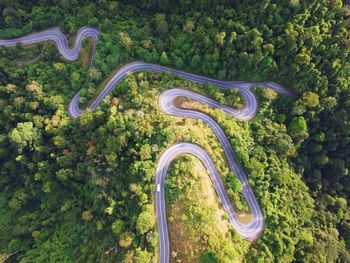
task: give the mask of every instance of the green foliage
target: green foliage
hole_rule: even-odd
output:
[[[52,43],[26,48],[20,46],[0,49],[0,189],[0,256],[21,250],[10,259],[14,262],[113,262],[151,262],[156,252],[152,182],[159,153],[170,143],[183,140],[199,143],[209,150],[225,179],[230,178],[225,161],[220,159],[222,149],[205,126],[188,120],[175,120],[157,112],[157,97],[162,90],[178,85],[208,95],[221,103],[239,108],[245,103],[237,89],[221,91],[213,86],[202,87],[162,74],[144,74],[124,80],[96,111],[86,113],[78,120],[71,120],[66,112],[68,102],[81,87],[81,101],[87,104],[111,72],[125,63],[135,60],[164,64],[187,71],[219,79],[257,81],[273,80],[291,89],[299,96],[293,101],[264,88],[258,116],[250,124],[237,121],[221,112],[200,107],[220,123],[237,153],[237,158],[249,175],[249,180],[266,218],[266,227],[262,237],[247,250],[247,244],[228,231],[227,237],[235,242],[237,251],[232,251],[231,243],[218,242],[217,232],[199,227],[201,237],[220,258],[233,263],[238,255],[245,255],[245,262],[348,262],[350,242],[349,211],[350,178],[349,173],[350,100],[349,89],[349,3],[345,1],[230,1],[226,0],[184,1],[85,1],[83,7],[79,1],[63,1],[53,4],[46,1],[14,1],[1,4],[0,38],[14,38],[57,25],[72,39],[81,25],[95,26],[101,30],[93,69],[87,70],[78,61],[69,63],[62,59]],[[210,214],[206,206],[193,205],[192,217],[206,223]],[[230,196],[239,209],[247,212],[239,194],[233,191]],[[19,67],[15,62],[35,58],[40,54],[39,61]],[[175,203],[180,194],[172,188],[166,198]],[[226,187],[240,190],[237,183],[224,180]],[[176,166],[174,173],[185,173],[188,167]],[[117,245],[117,253],[113,250],[105,255],[109,248]],[[192,189],[190,181],[183,186]],[[82,48],[89,49],[85,42]]]
[[[290,126],[289,124],[289,129],[293,132],[299,134],[303,134],[307,132],[307,128],[306,119],[305,121],[304,117],[294,117],[291,121]]]
[[[132,46],[133,42],[129,35],[127,35],[129,34],[125,32],[121,32],[120,31],[119,36],[121,40],[122,45],[128,50],[130,51],[130,50]]]
[[[224,40],[226,36],[226,32],[221,32],[217,34],[216,37],[216,43],[220,46],[224,46]]]
[[[27,147],[31,150],[34,150],[35,147],[39,141],[40,137],[40,135],[39,130],[35,127],[34,127],[32,122],[25,122],[21,123],[18,123],[16,127],[17,128],[12,129],[9,135],[9,139],[10,141],[15,147],[18,152],[18,153],[22,153],[23,149]]]
[[[272,100],[276,99],[277,95],[277,91],[276,93],[273,89],[269,88],[265,88],[263,89],[262,90],[262,95],[265,99],[266,98],[270,100]]]
[[[150,230],[152,229],[155,224],[155,222],[154,209],[152,205],[145,205],[143,208],[143,210],[138,217],[136,227],[137,230],[141,235],[146,233]]]
[[[136,250],[135,263],[151,263],[152,258],[152,254],[144,250],[142,250],[139,248]]]
[[[319,133],[314,135],[313,138],[315,141],[319,142],[323,142],[325,139],[325,134],[322,132]]]
[[[119,245],[124,248],[128,248],[132,243],[134,239],[134,234],[130,232],[125,232],[120,235]]]
[[[168,24],[166,20],[165,19],[165,14],[156,14],[155,18],[154,19],[154,23],[156,32],[161,35],[167,33],[168,31]]]
[[[118,219],[117,220],[113,222],[112,226],[112,230],[114,234],[118,235],[123,231],[124,227],[124,222],[122,220]]]
[[[229,185],[233,192],[237,193],[241,191],[242,187],[241,183],[240,182],[237,178],[235,174],[231,173],[229,173],[228,177],[227,175],[227,180]]]
[[[212,251],[207,251],[201,256],[200,261],[202,263],[218,263],[220,262],[216,253]]]
[[[303,95],[303,99],[305,102],[306,106],[311,107],[309,108],[313,108],[319,105],[319,96],[316,94],[312,92],[305,92]]]

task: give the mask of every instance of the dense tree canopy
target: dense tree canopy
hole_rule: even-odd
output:
[[[210,115],[222,126],[249,177],[249,181],[265,216],[265,232],[254,245],[240,239],[232,229],[215,223],[219,207],[198,196],[204,190],[197,183],[195,160],[183,158],[170,168],[166,194],[170,225],[187,231],[170,231],[171,242],[178,251],[172,251],[172,257],[186,261],[192,255],[198,262],[294,262],[349,262],[350,234],[350,139],[350,67],[349,2],[320,0],[300,1],[201,0],[129,1],[48,1],[1,1],[0,6],[0,39],[18,37],[55,26],[67,33],[70,47],[80,26],[98,27],[101,31],[92,69],[88,68],[92,44],[85,40],[78,61],[69,63],[60,56],[55,45],[51,43],[0,49],[0,259],[9,257],[7,262],[153,262],[158,260],[158,240],[154,210],[154,174],[159,155],[171,143],[186,141],[201,144],[214,159],[233,204],[244,216],[250,213],[239,192],[241,186],[228,170],[221,147],[208,127],[198,121],[166,116],[157,109],[157,100],[161,91],[177,86],[198,92],[233,107],[242,107],[244,100],[236,89],[221,91],[213,85],[202,86],[177,79],[167,74],[143,72],[127,76],[102,103],[98,109],[84,113],[79,120],[72,120],[67,113],[67,105],[76,92],[81,89],[81,106],[87,106],[116,70],[126,63],[137,60],[166,65],[190,72],[225,80],[275,81],[296,92],[296,99],[280,95],[270,89],[255,89],[260,105],[257,117],[250,122],[237,121],[223,113],[191,101],[181,101],[181,107],[200,110]],[[192,249],[181,250],[175,240],[194,240]]]

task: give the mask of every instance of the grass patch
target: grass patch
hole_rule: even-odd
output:
[[[232,237],[231,225],[226,218],[225,213],[205,168],[199,160],[192,156],[186,155],[175,161],[166,180],[167,188],[167,194],[171,191],[180,191],[176,199],[172,204],[167,206],[167,211],[169,223],[170,242],[171,250],[171,262],[199,262],[199,258],[205,251],[209,247],[215,251],[223,262],[239,262],[242,258],[249,243],[245,242],[244,249],[234,242],[234,238],[240,237]],[[230,251],[225,250],[226,247],[231,247]],[[174,173],[174,166],[178,172]]]
[[[92,54],[94,43],[93,39],[89,37],[83,41],[83,45],[78,54],[78,61],[85,69],[89,69],[91,62],[92,58]]]

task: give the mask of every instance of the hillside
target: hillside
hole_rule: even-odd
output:
[[[61,1],[55,4],[45,0],[35,1],[7,1],[0,3],[0,39],[13,39],[56,27],[68,36],[68,46],[72,48],[83,26],[97,31],[98,39],[84,38],[77,58],[67,59],[52,40],[28,45],[0,46],[0,215],[0,262],[158,262],[160,258],[160,245],[157,223],[157,186],[155,179],[158,162],[164,152],[173,145],[185,142],[201,146],[213,160],[229,199],[241,222],[246,225],[255,216],[242,190],[250,188],[263,217],[263,230],[255,240],[248,240],[233,227],[206,169],[196,156],[184,154],[172,163],[165,179],[165,198],[171,262],[350,262],[350,121],[350,58],[350,3],[346,1],[269,1],[181,0],[153,1]],[[248,185],[242,185],[229,167],[226,153],[215,131],[203,120],[168,114],[160,107],[161,93],[176,88],[202,95],[237,111],[237,115],[182,96],[175,99],[177,109],[204,113],[221,127],[235,154],[236,160],[246,173]],[[185,72],[174,75],[172,71],[142,70],[127,74],[95,108],[73,116],[71,100],[80,91],[79,105],[82,110],[93,104],[115,76],[136,60]],[[197,74],[199,78],[208,77],[216,81],[193,81],[185,74]],[[242,81],[225,90],[220,87],[224,81]],[[249,93],[243,86],[247,83],[253,83]],[[254,112],[248,114],[244,111],[247,107]]]

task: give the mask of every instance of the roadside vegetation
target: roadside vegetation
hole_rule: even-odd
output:
[[[77,1],[61,1],[55,6],[44,1],[23,3],[13,1],[0,4],[0,38],[13,38],[56,25],[70,35],[70,41],[82,25],[98,27],[101,31],[93,68],[88,70],[91,41],[86,40],[78,61],[68,62],[61,57],[52,43],[45,44],[42,58],[32,64],[19,66],[13,61],[32,59],[41,52],[42,45],[29,47],[0,48],[0,256],[5,257],[14,253],[6,262],[158,262],[158,240],[154,210],[154,177],[157,161],[162,151],[172,144],[181,141],[197,143],[206,149],[215,162],[235,207],[248,218],[249,212],[227,167],[223,151],[212,131],[200,121],[168,116],[158,110],[157,101],[161,92],[172,87],[180,87],[206,95],[224,104],[238,108],[245,103],[234,89],[225,93],[212,86],[203,86],[184,81],[164,73],[141,72],[128,76],[103,102],[97,110],[85,112],[79,120],[72,120],[67,113],[67,105],[76,92],[82,88],[82,104],[88,104],[114,69],[134,60],[156,63],[219,79],[255,81],[275,81],[293,90],[298,96],[294,99],[279,95],[268,89],[255,89],[261,105],[256,118],[249,122],[238,121],[222,112],[189,100],[178,100],[178,106],[201,110],[216,120],[224,130],[245,170],[266,220],[264,233],[256,243],[250,244],[239,237],[226,221],[206,173],[197,160],[186,155],[174,162],[167,178],[166,193],[173,262],[350,262],[350,228],[349,125],[350,105],[349,76],[350,72],[349,1],[234,1],[139,1],[135,4],[124,0],[119,2],[111,1],[86,2],[83,6]]]

